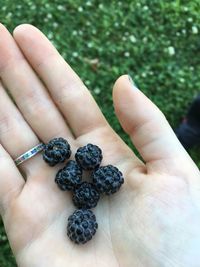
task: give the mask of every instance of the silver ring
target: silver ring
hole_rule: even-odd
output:
[[[21,155],[14,160],[14,161],[17,166],[27,160],[31,158],[43,150],[45,145],[42,143],[41,143],[37,145]]]

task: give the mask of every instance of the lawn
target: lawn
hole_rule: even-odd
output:
[[[106,117],[113,127],[130,146],[130,140],[123,132],[114,114],[112,102],[112,87],[115,80],[120,74],[129,73],[139,88],[163,111],[173,128],[175,128],[185,113],[187,107],[200,90],[200,58],[198,54],[200,50],[200,0],[150,0],[102,1],[90,0],[86,1],[74,0],[51,0],[0,0],[1,7],[0,14],[0,21],[7,26],[11,32],[20,23],[31,23],[43,31],[54,44],[66,60],[77,72],[91,91]],[[0,230],[0,267],[15,267],[15,262],[9,247],[2,224]],[[200,166],[199,149],[197,148],[190,152],[196,163]]]

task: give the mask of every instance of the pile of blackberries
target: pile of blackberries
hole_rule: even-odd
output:
[[[92,144],[87,144],[87,145],[79,148],[75,154],[75,160],[69,160],[64,167],[56,173],[55,181],[61,190],[67,190],[71,191],[73,195],[72,199],[74,204],[78,208],[68,219],[67,234],[71,240],[77,244],[83,244],[90,240],[96,232],[98,226],[97,224],[95,214],[89,209],[96,207],[97,204],[100,198],[100,194],[110,195],[118,191],[121,186],[124,182],[123,174],[115,167],[111,165],[104,166],[100,166],[103,157],[101,149],[97,146]],[[54,166],[58,163],[61,163],[70,158],[71,154],[70,144],[63,138],[55,138],[45,145],[43,156],[43,158],[50,166]],[[82,180],[83,171],[91,171],[90,174],[91,181],[87,182]]]

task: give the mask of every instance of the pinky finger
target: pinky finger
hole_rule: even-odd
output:
[[[18,196],[21,191],[23,187],[25,182],[21,174],[15,164],[13,160],[0,143],[0,212],[1,216],[4,216],[6,210],[10,203],[14,200],[16,196]]]

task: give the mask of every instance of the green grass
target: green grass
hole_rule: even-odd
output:
[[[200,90],[200,60],[198,54],[200,47],[199,39],[200,25],[200,0],[187,1],[183,0],[172,1],[158,0],[95,1],[53,0],[55,1],[35,0],[0,0],[1,7],[0,16],[0,21],[7,26],[11,32],[20,23],[31,23],[43,31],[52,41],[67,61],[77,72],[91,91],[111,125],[130,146],[129,138],[124,134],[115,117],[111,97],[113,83],[118,76],[125,73],[130,73],[136,84],[149,98],[153,100],[164,113],[173,128],[178,124],[188,105]],[[6,267],[15,266],[13,258],[2,225],[0,231],[0,267]],[[190,154],[200,167],[199,150],[195,149]],[[169,50],[176,53],[170,55]]]

